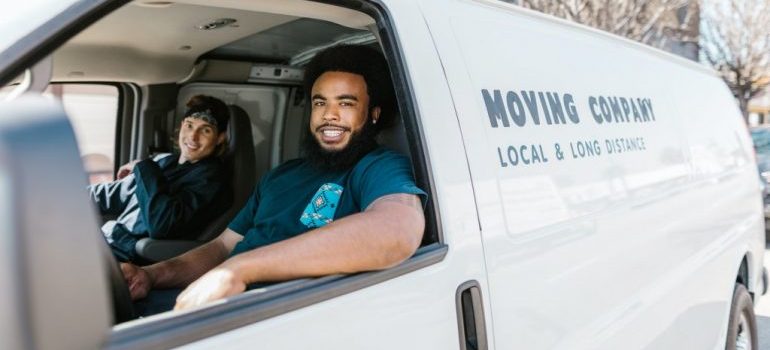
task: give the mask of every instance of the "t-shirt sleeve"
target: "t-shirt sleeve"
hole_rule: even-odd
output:
[[[412,171],[411,165],[408,159],[404,156],[394,152],[388,151],[373,159],[371,163],[367,164],[355,178],[354,186],[356,187],[353,194],[357,197],[361,210],[365,210],[369,205],[379,198],[386,195],[401,193],[418,195],[424,206],[427,200],[427,194],[415,184]]]
[[[254,189],[252,194],[246,202],[244,206],[238,213],[228,226],[229,229],[241,235],[245,235],[254,224],[254,219],[256,215],[259,204],[260,196],[260,184]]]

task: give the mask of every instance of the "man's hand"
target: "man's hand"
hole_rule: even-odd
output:
[[[137,300],[146,297],[151,288],[153,283],[150,275],[145,269],[129,263],[121,263],[120,265],[123,276],[129,289],[132,300]]]
[[[230,268],[224,266],[220,266],[208,272],[191,284],[177,297],[176,301],[175,310],[182,310],[196,307],[217,300],[230,296],[242,293],[245,289],[246,285],[242,279]]]
[[[141,160],[135,160],[130,162],[129,162],[120,167],[117,173],[117,179],[122,179],[132,173],[134,166]]]

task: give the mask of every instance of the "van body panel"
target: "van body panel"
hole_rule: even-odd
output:
[[[637,46],[579,26],[568,32],[544,16],[466,1],[424,1],[420,1],[447,76],[464,137],[481,221],[497,348],[508,349],[526,343],[530,349],[723,348],[733,284],[742,258],[748,252],[761,253],[762,218],[759,193],[748,135],[730,96],[718,78]]]
[[[474,315],[483,349],[724,349],[733,290],[743,259],[747,260],[748,288],[757,298],[763,289],[764,219],[755,162],[748,133],[729,90],[714,73],[682,59],[603,32],[492,0],[403,0],[339,1],[348,8],[336,12],[333,6],[296,0],[254,2],[247,6],[240,0],[212,0],[204,5],[239,12],[306,16],[370,29],[390,60],[406,132],[402,146],[413,159],[419,182],[428,184],[433,239],[407,264],[382,273],[330,276],[255,290],[188,312],[171,312],[119,324],[110,330],[109,292],[100,253],[105,253],[95,216],[84,206],[59,205],[41,222],[39,213],[17,203],[41,208],[85,196],[73,135],[59,106],[48,102],[11,112],[30,115],[31,122],[48,112],[55,123],[21,142],[25,151],[0,147],[0,234],[0,251],[0,281],[15,288],[0,297],[0,306],[13,311],[0,328],[11,348],[126,348],[241,349],[262,348],[465,349],[463,320],[458,317],[462,286],[473,286],[474,308],[464,315]],[[302,106],[297,84],[262,86],[208,81],[178,86],[135,85],[137,110],[147,110],[170,91],[178,91],[177,112],[191,94],[208,93],[247,108],[251,118],[262,171],[279,162],[285,116]],[[132,145],[131,154],[143,154],[155,127],[148,115],[137,116],[122,144]],[[62,269],[82,272],[83,279],[75,286]],[[10,124],[0,119],[0,137]],[[366,19],[361,21],[345,20],[352,13]],[[34,180],[43,185],[15,188]],[[83,322],[70,322],[74,314],[85,317]],[[180,4],[204,4],[199,0],[182,0]],[[420,260],[420,252],[429,252],[431,260]],[[37,177],[18,176],[24,168]],[[51,166],[58,175],[50,181]]]

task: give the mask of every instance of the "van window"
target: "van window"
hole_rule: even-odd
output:
[[[113,180],[116,133],[116,126],[118,106],[118,91],[115,86],[99,84],[52,84],[45,90],[44,95],[59,99],[71,121],[77,140],[84,167],[89,176],[89,184]]]
[[[71,123],[75,133],[84,167],[89,176],[89,184],[113,180],[115,156],[116,130],[119,101],[119,92],[116,86],[104,84],[56,83],[48,86],[42,95],[51,98],[55,98],[61,102]],[[0,101],[18,87],[13,84],[0,88]]]
[[[388,60],[397,91],[408,91],[403,63],[392,38],[380,39],[376,24],[390,25],[378,10],[372,9],[367,13],[307,1],[308,9],[321,9],[317,18],[307,18],[304,11],[289,11],[293,16],[278,15],[268,6],[242,4],[241,9],[216,7],[216,3],[203,6],[175,3],[171,5],[177,13],[188,13],[190,18],[165,16],[162,8],[127,4],[79,34],[53,54],[57,62],[76,62],[80,51],[91,54],[90,61],[84,63],[88,76],[103,81],[128,81],[141,89],[136,105],[138,110],[135,124],[117,128],[124,131],[131,128],[131,144],[137,143],[140,155],[159,129],[172,130],[178,123],[169,121],[180,115],[189,96],[201,93],[219,97],[226,103],[243,109],[252,125],[252,140],[260,160],[259,176],[285,157],[283,146],[291,157],[300,149],[309,114],[307,95],[302,93],[301,71],[315,53],[327,47],[342,43],[368,45],[383,52]],[[134,304],[118,292],[113,297],[116,309],[133,309],[146,317],[134,320],[117,318],[108,343],[113,347],[137,348],[150,347],[173,347],[219,334],[266,319],[369,288],[389,288],[378,284],[415,272],[444,259],[448,249],[441,242],[434,200],[429,199],[425,208],[425,231],[422,246],[411,259],[391,269],[348,275],[336,275],[265,285],[256,285],[242,294],[190,313],[173,312],[156,314],[139,312],[140,303],[154,302],[165,298],[157,293]],[[114,162],[116,144],[126,144],[129,140],[115,140],[116,126],[126,124],[126,118],[117,123],[118,110],[132,105],[129,92],[120,97],[123,85],[57,84],[45,93],[60,99],[71,118],[84,162],[93,182],[109,180],[118,164]],[[204,14],[224,12],[238,21],[239,25],[220,28],[218,41],[206,42],[193,35],[185,36],[190,45],[179,52],[193,51],[195,55],[183,59],[164,52],[151,52],[152,47],[137,49],[144,41],[122,41],[124,31],[135,32],[143,26],[123,25],[158,18],[173,22],[181,28],[197,13]],[[401,153],[411,159],[418,187],[432,194],[425,157],[419,137],[419,126],[409,94],[398,93],[398,120],[388,135],[380,134],[380,143]],[[110,50],[92,52],[77,43],[91,43],[94,36],[105,39],[111,45],[125,45],[127,50],[112,58]],[[245,33],[244,43],[265,48],[256,53],[220,49]],[[125,292],[125,287],[116,282],[115,290]],[[143,35],[157,33],[143,29]],[[170,308],[159,307],[152,310],[166,310]]]

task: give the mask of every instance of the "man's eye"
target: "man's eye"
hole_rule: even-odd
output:
[[[324,104],[324,102],[322,101],[315,101],[314,103],[313,101],[313,106],[323,106]]]

